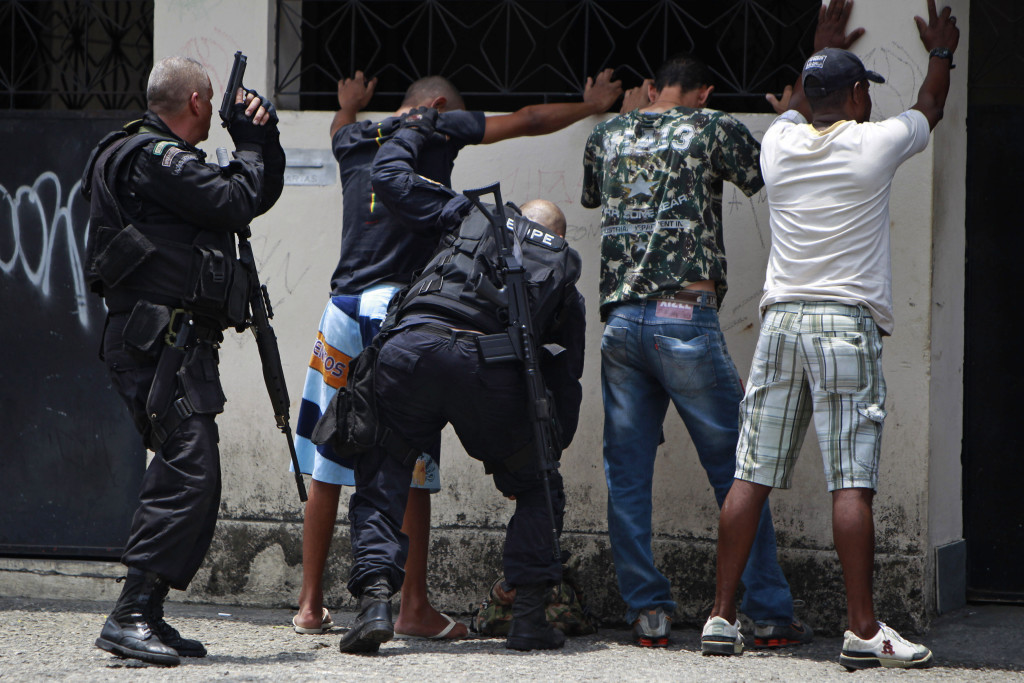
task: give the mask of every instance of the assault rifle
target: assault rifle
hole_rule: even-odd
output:
[[[237,328],[240,333],[247,327],[253,331],[259,353],[265,382],[275,415],[277,426],[286,437],[300,501],[307,502],[307,496],[293,441],[293,436],[289,423],[289,413],[290,403],[277,341],[276,335],[269,321],[274,317],[266,285],[260,284],[252,248],[249,242],[251,230],[247,226],[237,233],[238,241],[239,263],[248,274],[250,284],[249,305],[250,316],[245,327]]]
[[[251,329],[255,338],[261,361],[265,383],[275,415],[277,426],[286,437],[300,501],[307,502],[307,496],[296,453],[289,421],[290,402],[275,332],[269,322],[274,317],[267,287],[260,283],[253,252],[249,239],[252,231],[246,226],[237,232],[239,264],[246,271],[249,283],[248,302],[249,315],[245,324],[236,328],[239,333],[247,328]],[[247,59],[240,51],[236,51],[232,68],[222,102],[220,113],[224,126],[228,125],[231,107],[242,84]],[[223,168],[230,165],[227,149],[217,148],[218,164]]]
[[[477,338],[484,362],[520,361],[524,369],[528,402],[527,412],[534,438],[533,442],[540,471],[551,524],[554,555],[556,561],[561,562],[561,555],[558,528],[550,489],[549,472],[557,470],[559,452],[552,429],[553,412],[541,371],[536,338],[528,297],[526,274],[523,264],[521,248],[513,232],[507,228],[499,183],[487,187],[463,191],[464,195],[488,218],[498,250],[498,271],[503,287],[493,290],[489,298],[507,311],[506,332]],[[493,193],[495,210],[492,214],[481,202],[480,196]]]

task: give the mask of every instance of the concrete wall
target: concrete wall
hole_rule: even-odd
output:
[[[889,390],[880,487],[876,499],[877,553],[875,586],[879,617],[899,628],[924,629],[935,607],[932,548],[961,537],[959,445],[961,408],[966,49],[961,47],[948,111],[932,145],[898,171],[892,194],[892,237],[896,329],[885,345],[885,369]],[[264,393],[256,349],[249,335],[231,335],[223,344],[222,369],[229,402],[220,422],[225,491],[220,525],[211,553],[186,599],[283,606],[296,603],[301,573],[301,511],[287,467],[287,452]],[[579,206],[582,148],[597,116],[553,135],[466,149],[459,157],[452,183],[458,190],[500,180],[505,197],[518,201],[541,196],[559,203],[569,219],[568,237],[584,258],[581,289],[590,302],[583,409],[578,435],[562,461],[568,499],[564,544],[581,559],[583,576],[596,611],[607,620],[621,619],[622,610],[608,548],[601,449],[602,419],[599,376],[600,324],[597,317],[598,213]],[[270,292],[295,416],[307,361],[338,253],[341,209],[340,184],[328,187],[288,186],[275,208],[253,225],[255,253]],[[458,612],[481,598],[500,567],[501,542],[511,505],[497,494],[480,464],[467,458],[449,430],[443,445],[443,490],[434,497],[430,589],[437,606]],[[675,588],[683,620],[702,621],[713,598],[717,507],[680,418],[670,413],[656,467],[654,524],[656,555]],[[845,624],[842,578],[831,541],[830,506],[817,445],[810,434],[798,463],[793,489],[772,495],[781,558],[804,616],[821,631],[837,633]],[[218,99],[235,48],[249,54],[248,86],[272,82],[272,1],[246,2],[244,15],[234,16],[238,4],[213,0],[178,3],[157,0],[156,56],[182,51],[209,65]],[[748,199],[728,185],[724,201],[730,289],[720,314],[727,342],[742,376],[746,377],[757,333],[757,310],[770,241],[764,192]],[[889,81],[873,88],[875,119],[897,114],[914,103],[927,61],[906,3],[859,0],[851,23],[869,28],[856,51]],[[280,115],[285,148],[327,148],[331,112],[285,112]],[[353,604],[344,588],[349,560],[344,493],[326,585],[328,605]],[[772,119],[766,115],[740,116],[759,137]],[[966,30],[968,2],[953,2],[961,27]],[[229,144],[219,128],[205,147]]]

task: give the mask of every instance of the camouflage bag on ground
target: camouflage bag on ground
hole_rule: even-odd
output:
[[[578,636],[596,633],[596,627],[584,602],[584,595],[578,581],[578,576],[575,566],[563,565],[563,582],[552,588],[547,599],[546,613],[548,622],[568,636]],[[470,622],[470,631],[483,636],[507,636],[512,618],[512,604],[516,591],[505,586],[504,577],[499,577],[492,585],[486,598],[474,609]]]

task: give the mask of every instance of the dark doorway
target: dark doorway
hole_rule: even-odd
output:
[[[1024,439],[1019,428],[1019,402],[1024,383],[1019,340],[1021,277],[1021,256],[1024,252],[1020,197],[1024,171],[1020,170],[1024,151],[1024,4],[1019,0],[988,0],[970,3],[970,37],[967,169],[964,434],[963,473],[964,536],[967,542],[967,599],[1024,603],[1024,510],[1020,503],[1019,483],[1024,480]]]
[[[90,150],[104,134],[119,127],[129,115],[35,112],[0,113],[0,145],[5,161],[0,167],[0,469],[0,555],[117,558],[128,534],[146,458],[140,438],[97,356],[106,311],[100,299],[86,291],[81,268],[88,218],[88,206],[78,193],[79,181]]]

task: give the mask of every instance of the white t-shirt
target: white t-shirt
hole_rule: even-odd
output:
[[[889,201],[892,180],[899,165],[927,146],[930,130],[926,116],[914,109],[880,122],[841,121],[820,132],[793,109],[776,118],[763,137],[760,161],[769,203],[772,242],[761,309],[773,303],[789,301],[831,301],[866,306],[883,334],[891,334],[893,327],[889,228],[890,224]]]

